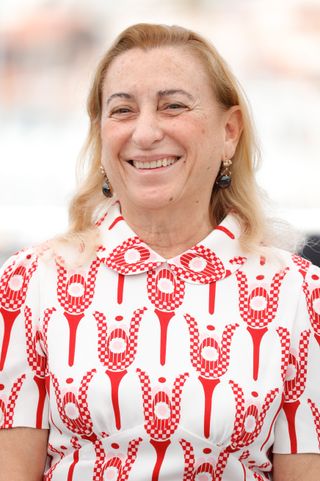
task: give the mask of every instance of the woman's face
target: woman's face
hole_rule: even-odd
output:
[[[231,158],[234,153],[240,132],[240,115],[238,107],[234,107],[228,111],[223,110],[214,97],[206,72],[200,60],[191,52],[181,47],[162,47],[148,50],[132,49],[118,56],[111,64],[107,72],[103,88],[103,107],[101,123],[102,161],[112,186],[123,207],[127,206],[147,209],[170,209],[175,206],[208,208],[212,188],[223,158]]]

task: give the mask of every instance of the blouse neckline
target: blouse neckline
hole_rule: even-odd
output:
[[[100,234],[101,243],[97,250],[97,255],[106,266],[121,275],[137,275],[165,266],[170,269],[177,276],[188,282],[198,284],[207,284],[225,279],[241,267],[247,259],[239,242],[241,227],[235,215],[230,214],[200,242],[184,252],[170,259],[166,259],[149,247],[131,228],[122,216],[119,203],[115,202],[97,223]]]

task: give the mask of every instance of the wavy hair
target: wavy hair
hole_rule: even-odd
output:
[[[223,59],[212,44],[197,33],[179,26],[173,26],[141,23],[129,27],[120,34],[102,58],[97,68],[89,95],[87,105],[90,122],[88,136],[81,156],[79,160],[82,171],[82,180],[69,208],[69,226],[68,237],[83,238],[86,245],[100,211],[106,208],[106,200],[101,190],[103,180],[100,170],[101,156],[100,124],[102,112],[102,93],[104,81],[110,65],[114,59],[126,51],[136,48],[147,50],[160,47],[173,46],[183,47],[194,53],[202,62],[207,72],[215,97],[225,110],[238,104],[242,113],[243,129],[232,162],[232,185],[227,189],[218,189],[213,185],[210,207],[211,216],[218,224],[231,210],[238,217],[243,229],[243,233],[240,240],[243,246],[249,250],[254,249],[266,239],[268,229],[262,205],[262,195],[256,183],[255,174],[259,159],[259,152],[249,108],[244,94],[238,82]]]

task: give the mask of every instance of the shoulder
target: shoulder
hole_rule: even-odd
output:
[[[284,269],[293,275],[301,279],[305,279],[308,274],[315,272],[319,272],[320,268],[314,265],[308,260],[295,253],[280,248],[274,247],[263,247],[260,254],[260,259],[264,260],[263,262],[273,270],[279,270]],[[256,259],[257,257],[256,255],[252,256]]]

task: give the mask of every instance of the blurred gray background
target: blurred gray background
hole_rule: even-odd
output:
[[[22,246],[36,243],[65,230],[67,226],[67,206],[75,186],[75,164],[86,134],[88,125],[85,108],[86,98],[95,66],[106,48],[121,30],[132,23],[143,22],[178,24],[191,28],[210,38],[227,61],[245,89],[253,111],[262,150],[263,163],[259,173],[259,181],[274,202],[277,213],[308,234],[317,236],[320,232],[320,119],[320,0],[314,0],[169,0],[0,0],[0,261]]]

